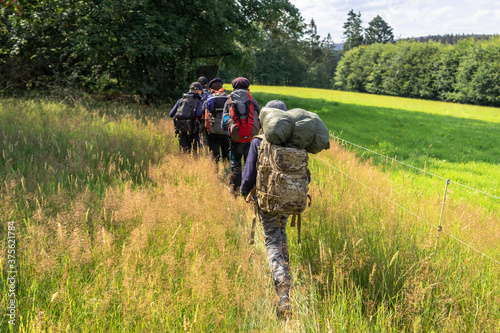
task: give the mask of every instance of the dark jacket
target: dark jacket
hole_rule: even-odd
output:
[[[242,175],[241,194],[246,197],[256,185],[257,170],[257,166],[256,166],[258,158],[258,153],[259,147],[262,141],[260,138],[254,138],[251,143],[245,164],[244,171]]]

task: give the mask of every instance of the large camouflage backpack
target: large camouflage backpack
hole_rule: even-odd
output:
[[[229,96],[230,115],[229,124],[229,136],[235,141],[241,143],[251,142],[252,138],[257,135],[260,129],[260,123],[258,114],[255,110],[253,99],[249,92],[245,90],[238,89],[233,91]]]
[[[308,166],[308,154],[304,149],[285,147],[278,145],[274,145],[268,142],[262,134],[256,137],[263,139],[259,148],[257,164],[256,194],[258,206],[265,212],[278,216],[277,220],[279,225],[280,218],[284,215],[292,215],[291,226],[294,226],[296,217],[297,217],[299,242],[300,244],[300,233],[301,213],[306,209],[308,194],[309,173]]]
[[[222,121],[225,102],[229,99],[227,95],[218,95],[213,97],[214,101],[214,109],[211,115],[210,120],[209,132],[213,134],[227,135],[227,131],[222,128]]]
[[[185,93],[183,97],[179,103],[175,116],[173,117],[176,133],[184,133],[191,134],[194,130],[194,123],[193,119],[195,118],[197,104],[197,100],[193,94],[189,94]]]

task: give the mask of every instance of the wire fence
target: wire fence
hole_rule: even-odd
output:
[[[408,167],[421,172],[426,175],[429,175],[438,178],[442,180],[447,180],[450,178],[446,178],[427,171],[427,170],[422,169],[406,163],[398,160],[394,158],[381,154],[375,151],[346,140],[331,134],[329,136],[335,140],[339,140],[348,144],[364,150],[379,156],[392,161]],[[456,182],[450,180],[450,182],[454,184],[468,189],[491,197],[496,199],[500,199],[500,197],[478,189]]]
[[[439,225],[434,224],[396,202],[378,192],[374,189],[360,181],[346,172],[335,166],[331,163],[316,155],[313,155],[315,159],[319,160],[324,164],[334,169],[345,176],[361,185],[362,186],[401,209],[415,217],[420,221],[424,222],[438,231],[438,239],[440,233],[442,233],[454,240],[496,263],[500,265],[500,261],[495,259],[471,245],[460,239],[452,234],[447,232],[443,229],[441,224],[448,186],[451,182],[449,179],[430,173],[426,171],[390,157],[348,141],[332,135],[330,135],[333,139],[342,141],[351,145],[365,150],[380,156],[409,167],[446,181],[446,185],[439,223]],[[500,199],[500,197],[491,194],[459,183],[453,182],[455,184],[484,194],[496,199]]]

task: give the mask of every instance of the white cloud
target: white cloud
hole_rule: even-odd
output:
[[[495,3],[495,0],[464,0],[464,2],[476,5],[488,5],[497,4],[498,2]]]
[[[302,15],[308,24],[313,17],[318,27],[318,33],[324,37],[330,32],[335,42],[341,42],[343,35],[343,25],[347,18],[348,13],[352,8],[356,13],[360,12],[364,28],[378,14],[393,28],[393,32],[396,37],[415,37],[440,34],[459,34],[466,33],[489,34],[500,33],[500,11],[496,9],[500,4],[499,0],[458,0],[451,2],[447,0],[428,0],[414,1],[376,0],[367,2],[359,0],[350,1],[346,0],[291,0],[292,3],[300,9]]]

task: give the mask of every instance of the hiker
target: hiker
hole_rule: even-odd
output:
[[[221,126],[224,108],[225,105],[228,100],[228,95],[226,91],[223,87],[223,82],[221,78],[216,78],[210,81],[209,86],[211,95],[204,104],[205,120],[205,127],[208,133],[207,140],[208,138],[208,146],[211,156],[216,163],[218,163],[222,154],[222,160],[229,161],[229,138],[226,131]]]
[[[288,220],[288,215],[279,216],[263,211],[262,207],[256,205],[256,211],[263,227],[265,243],[267,252],[268,259],[276,292],[279,298],[279,300],[276,311],[279,317],[283,317],[291,314],[291,309],[289,296],[291,281],[289,270],[289,257],[286,227]],[[260,146],[263,140],[260,134],[252,140],[249,151],[242,179],[241,190],[241,194],[246,197],[253,191],[256,186],[258,173],[257,164],[259,157]],[[287,108],[284,102],[278,100],[274,100],[267,103],[265,108],[272,108],[287,111]],[[256,197],[253,194],[249,199],[255,204]]]
[[[204,76],[200,76],[197,81],[203,86],[201,97],[201,101],[203,102],[207,100],[210,96],[210,91],[208,86],[207,88],[208,83],[209,83],[208,79]]]
[[[181,99],[179,99],[171,110],[169,116],[173,118],[174,122],[175,132],[178,137],[180,151],[187,152],[191,152],[191,148],[196,154],[198,146],[197,143],[199,140],[199,124],[198,120],[201,118],[203,109],[201,98],[203,87],[199,82],[195,82],[190,85],[189,92],[185,93]]]
[[[200,124],[200,130],[199,137],[197,143],[200,148],[200,149],[204,146],[205,148],[209,147],[208,136],[208,134],[205,126],[206,118],[205,112],[205,108],[203,106],[203,112],[202,116],[199,120]],[[211,96],[209,89],[207,86],[208,82],[208,79],[204,76],[200,76],[197,81],[198,82],[202,85],[203,89],[202,88],[201,101],[203,103],[205,103],[207,99]]]
[[[231,193],[237,196],[241,183],[242,159],[246,160],[252,138],[257,135],[260,129],[259,114],[260,108],[256,100],[249,94],[248,89],[250,84],[249,80],[243,77],[238,77],[232,81],[233,90],[229,96],[228,102],[225,104],[222,122],[222,126],[228,133],[230,137],[229,149],[231,161],[231,173],[229,183],[231,189]]]

